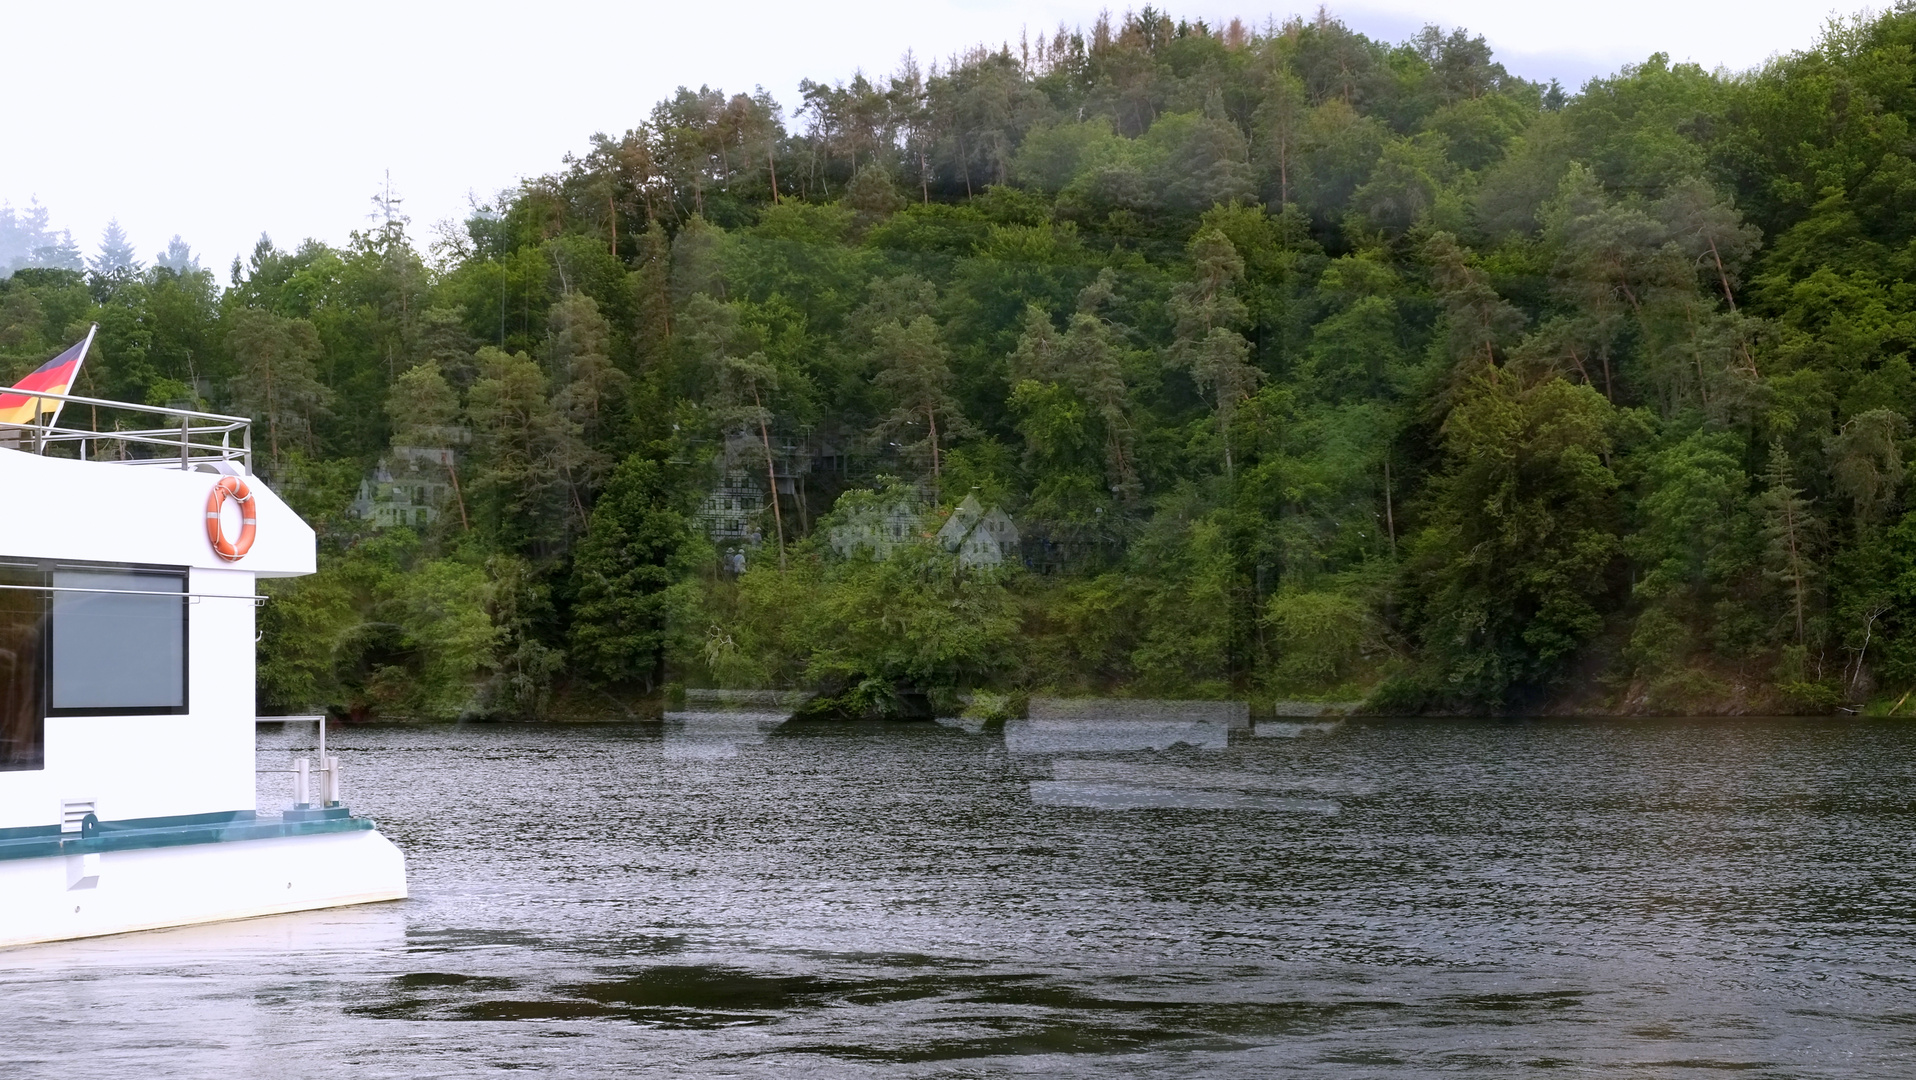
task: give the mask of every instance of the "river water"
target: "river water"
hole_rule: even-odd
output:
[[[372,815],[408,855],[414,898],[401,903],[0,952],[0,1076],[32,1077],[463,1077],[512,1071],[554,1076],[1257,1076],[1594,1075],[1908,1076],[1916,1073],[1916,874],[1911,871],[1916,726],[1894,722],[1718,720],[1267,723],[1250,732],[1215,725],[1015,722],[998,731],[923,725],[778,726],[775,717],[721,714],[644,727],[364,727],[332,732],[354,810]],[[260,767],[280,768],[312,733],[262,728]]]

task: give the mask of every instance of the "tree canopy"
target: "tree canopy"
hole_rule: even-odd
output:
[[[1327,15],[1261,26],[1182,20],[1151,7],[878,77],[805,83],[792,111],[766,94],[687,89],[424,239],[383,190],[383,215],[344,245],[260,243],[219,281],[180,240],[143,261],[113,225],[89,258],[35,206],[0,210],[0,374],[17,377],[99,322],[82,392],[148,403],[194,402],[255,417],[260,469],[321,531],[321,573],[278,586],[261,624],[264,699],[361,715],[535,715],[683,683],[827,687],[869,707],[976,688],[1369,699],[1380,709],[1899,709],[1916,683],[1916,508],[1906,503],[1916,391],[1916,163],[1916,13],[1862,16],[1748,73],[1709,72],[1656,54],[1572,92],[1511,76],[1479,36],[1433,27],[1398,45],[1366,38]],[[939,537],[968,496],[1015,521],[1017,545],[981,562]],[[368,517],[385,476],[423,509],[404,524]],[[833,535],[889,528],[882,554]]]

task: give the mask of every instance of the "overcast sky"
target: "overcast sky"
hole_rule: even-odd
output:
[[[533,3],[336,0],[325,4],[95,2],[29,4],[21,0],[4,9],[7,105],[0,112],[0,200],[20,207],[36,197],[90,254],[107,220],[116,216],[147,260],[178,232],[220,273],[264,231],[285,247],[309,236],[336,243],[363,224],[388,169],[422,238],[435,220],[463,216],[470,192],[483,198],[523,177],[552,170],[595,131],[623,132],[680,84],[746,91],[761,83],[790,109],[799,79],[838,80],[858,71],[888,73],[908,49],[927,62],[978,42],[1017,41],[1020,32],[1089,24],[1102,5],[1041,0],[851,0],[809,5],[750,0],[660,4],[557,0]],[[1498,0],[1371,0],[1330,9],[1354,29],[1395,42],[1429,21],[1485,35],[1509,69],[1531,79],[1558,78],[1571,87],[1659,50],[1713,68],[1744,69],[1808,44],[1837,9],[1786,0],[1615,0],[1574,3]],[[1257,23],[1316,7],[1234,8],[1203,4],[1168,8],[1174,17]]]

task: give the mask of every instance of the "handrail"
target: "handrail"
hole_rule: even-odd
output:
[[[320,763],[318,770],[312,770],[309,759],[303,757],[295,758],[293,770],[284,770],[294,775],[294,810],[299,811],[340,807],[340,771],[338,758],[327,754],[326,743],[326,714],[311,715],[293,715],[274,717],[255,717],[256,723],[270,721],[316,721],[318,726],[318,744],[317,753]],[[318,771],[320,780],[320,797],[316,802],[310,797],[309,778],[312,771]],[[262,772],[279,772],[282,770],[255,770]]]
[[[0,387],[0,395],[54,399],[76,404],[94,405],[173,416],[180,416],[229,422],[237,424],[251,424],[251,418],[164,406],[140,405],[124,402],[38,390],[26,390],[10,387]],[[33,426],[29,425],[10,425],[15,426]]]
[[[262,594],[237,594],[182,592],[155,590],[98,589],[72,587],[30,585],[0,584],[0,590],[15,590],[40,592],[154,596],[182,598],[196,600],[209,598],[252,600],[257,608],[270,600],[270,596]]]
[[[201,464],[237,463],[249,476],[252,472],[251,423],[250,418],[164,406],[142,405],[85,396],[45,391],[19,391],[0,387],[0,394],[12,393],[22,397],[42,398],[78,405],[140,413],[177,420],[177,426],[101,431],[63,424],[0,424],[0,442],[30,440],[33,453],[44,455],[49,445],[75,442],[80,460],[100,460],[136,464],[177,463],[185,471]],[[165,447],[164,456],[104,458],[88,458],[88,445],[111,441],[120,443],[123,456],[127,446]],[[10,440],[6,437],[10,431],[20,433]],[[235,447],[233,435],[239,434],[239,445]]]

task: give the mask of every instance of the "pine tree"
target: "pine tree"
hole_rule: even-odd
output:
[[[1831,477],[1837,490],[1852,500],[1855,524],[1859,534],[1873,526],[1888,508],[1905,475],[1899,443],[1909,423],[1893,409],[1877,408],[1855,415],[1824,443]]]
[[[635,454],[619,465],[596,505],[574,566],[573,579],[577,600],[573,610],[572,656],[590,678],[613,683],[643,682],[650,691],[664,682],[667,650],[673,631],[674,597],[688,587],[697,549],[688,517],[679,506],[661,463]]]
[[[480,376],[468,393],[467,415],[474,434],[474,491],[482,522],[490,528],[495,543],[504,551],[542,553],[562,540],[570,517],[564,504],[565,486],[554,462],[570,456],[569,443],[574,436],[565,418],[554,409],[547,395],[548,379],[536,364],[523,353],[509,354],[491,346],[480,348],[477,358]]]
[[[1100,316],[1100,308],[1112,298],[1116,275],[1107,269],[1078,295],[1078,309],[1072,316],[1064,337],[1061,369],[1066,381],[1097,415],[1104,430],[1108,479],[1114,491],[1129,492],[1136,486],[1136,474],[1132,459],[1132,431],[1129,415],[1129,399],[1122,369],[1123,346],[1118,328]]]
[[[174,234],[166,249],[156,255],[155,265],[179,274],[195,273],[201,270],[198,257],[178,234]]]
[[[1096,415],[1103,434],[1108,487],[1117,492],[1128,492],[1136,485],[1128,395],[1121,364],[1123,347],[1119,330],[1100,316],[1099,310],[1112,296],[1116,275],[1107,269],[1078,295],[1078,306],[1062,335],[1057,331],[1049,315],[1034,304],[1027,307],[1023,332],[1009,362],[1011,379],[1053,383],[1066,387]]]
[[[428,308],[420,314],[415,339],[416,355],[419,360],[435,366],[453,388],[461,391],[469,387],[477,376],[473,355],[474,342],[460,310],[442,306]]]
[[[324,352],[315,326],[305,319],[289,319],[260,309],[244,308],[235,313],[225,341],[239,372],[231,393],[238,408],[267,426],[269,458],[275,471],[280,467],[283,447],[294,442],[310,451],[315,449],[315,421],[325,410],[334,393],[318,379],[316,363]]]
[[[712,398],[715,415],[724,431],[758,430],[768,484],[768,498],[774,513],[774,523],[781,570],[786,566],[785,541],[774,454],[768,431],[774,420],[771,396],[779,389],[779,373],[763,351],[751,347],[756,344],[740,325],[737,307],[697,294],[687,306],[683,321],[689,346],[703,360],[716,391]]]
[[[963,414],[954,393],[955,381],[938,327],[929,316],[920,315],[903,325],[891,321],[880,325],[874,335],[874,351],[883,366],[875,380],[877,387],[891,397],[892,409],[880,422],[876,431],[882,436],[894,436],[923,422],[923,438],[904,444],[905,452],[929,459],[935,500],[941,483],[941,446],[970,433],[971,426]]]
[[[889,217],[904,205],[904,199],[899,195],[887,170],[877,165],[867,165],[859,169],[847,188],[845,201],[855,212],[855,225],[861,232]]]
[[[1176,332],[1170,355],[1174,363],[1188,370],[1200,390],[1213,395],[1226,476],[1234,472],[1229,430],[1239,403],[1253,394],[1264,374],[1249,362],[1250,342],[1233,328],[1243,323],[1247,313],[1246,305],[1236,295],[1235,285],[1244,275],[1244,262],[1222,230],[1212,229],[1193,238],[1190,245],[1195,279],[1175,289],[1170,308],[1176,319]]]
[[[1308,96],[1301,79],[1281,65],[1272,73],[1270,83],[1252,120],[1264,137],[1260,142],[1268,167],[1276,176],[1279,208],[1292,202],[1298,163],[1300,138],[1308,108]]]
[[[1768,464],[1764,474],[1765,489],[1756,497],[1764,525],[1766,576],[1784,587],[1796,644],[1803,644],[1812,589],[1819,570],[1814,556],[1818,521],[1813,517],[1811,503],[1795,485],[1793,464],[1780,439],[1772,443]]]
[[[1485,274],[1469,264],[1455,237],[1447,233],[1433,233],[1423,250],[1432,267],[1433,289],[1444,310],[1449,350],[1453,363],[1452,388],[1460,387],[1478,374],[1487,372],[1495,379],[1503,349],[1523,327],[1524,315],[1497,294]]]
[[[611,363],[611,328],[590,296],[574,291],[554,303],[548,314],[549,334],[545,360],[556,385],[555,404],[579,436],[577,460],[565,464],[574,493],[573,502],[583,519],[583,508],[600,487],[610,462],[603,444],[629,379]]]
[[[656,366],[665,360],[673,330],[672,289],[672,244],[663,226],[652,220],[642,238],[638,263],[630,279],[637,310],[637,326],[636,343],[642,364]]]
[[[123,274],[137,274],[144,266],[136,258],[135,249],[116,219],[111,219],[104,229],[97,256],[88,260],[88,268],[99,278],[108,279]]]
[[[421,364],[402,372],[388,393],[386,409],[393,426],[391,446],[437,449],[459,511],[462,529],[470,529],[470,523],[459,479],[453,443],[463,441],[464,432],[458,429],[459,405],[457,394],[435,365]]]
[[[50,211],[33,199],[25,209],[17,210],[7,203],[0,203],[0,279],[19,269],[30,267],[44,267],[79,270],[84,264],[68,230],[55,230],[50,227]]]

